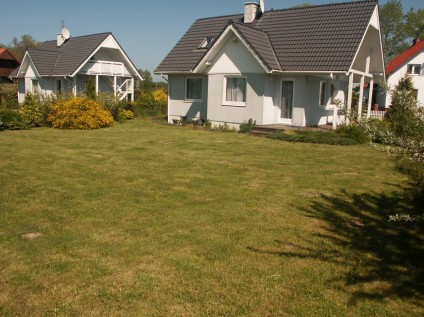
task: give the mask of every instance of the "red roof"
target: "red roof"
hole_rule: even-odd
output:
[[[400,67],[406,63],[423,50],[424,50],[424,40],[417,40],[417,43],[405,51],[395,58],[389,63],[387,64],[386,69],[386,75],[388,76]]]
[[[19,61],[13,53],[12,51],[11,51],[7,48],[0,48],[0,58],[3,59],[9,59],[16,60],[18,63]]]
[[[9,49],[5,48],[0,48],[0,60],[4,62],[0,62],[0,77],[8,77],[20,64],[19,60],[16,57]]]

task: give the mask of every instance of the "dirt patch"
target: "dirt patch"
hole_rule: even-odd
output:
[[[32,240],[40,238],[44,236],[42,233],[37,232],[34,232],[30,233],[26,233],[21,235],[22,238],[26,240]]]

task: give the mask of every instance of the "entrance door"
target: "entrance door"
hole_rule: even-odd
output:
[[[290,80],[283,80],[282,83],[281,101],[280,108],[280,115],[279,122],[281,123],[292,124],[293,110],[294,88],[294,81]]]

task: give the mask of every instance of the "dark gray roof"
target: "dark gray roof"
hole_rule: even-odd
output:
[[[109,33],[103,33],[77,37],[72,37],[59,47],[57,47],[57,41],[48,41],[43,43],[36,49],[29,49],[28,52],[38,71],[41,76],[68,76],[72,74],[81,66],[84,61],[88,59],[99,46],[112,33],[108,32]]]
[[[377,0],[329,4],[279,10],[265,11],[257,22],[250,24],[242,24],[243,14],[197,20],[155,70],[156,73],[179,73],[191,72],[195,68],[207,51],[196,49],[205,37],[211,37],[218,38],[228,26],[230,22],[258,54],[262,61],[272,70],[297,71],[348,71],[352,63],[373,13],[377,4]]]

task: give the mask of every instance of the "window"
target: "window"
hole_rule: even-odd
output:
[[[226,77],[226,84],[225,89],[226,87],[225,96],[225,102],[230,104],[233,105],[243,105],[246,101],[246,78],[242,77]]]
[[[336,100],[337,92],[333,83],[332,82],[330,87],[331,93],[331,104],[335,104],[336,102]]]
[[[319,105],[320,106],[326,106],[326,100],[327,82],[325,81],[321,81],[320,84]]]
[[[418,98],[418,89],[414,89],[412,92],[412,95],[416,101]]]
[[[39,84],[37,80],[32,80],[32,93],[35,94],[39,92]]]
[[[416,75],[420,75],[421,73],[421,65],[412,64],[408,64],[407,67],[407,73],[409,74]]]
[[[213,42],[214,38],[212,37],[208,37],[204,39],[198,48],[199,49],[206,49],[210,48]]]
[[[62,93],[62,89],[61,80],[57,80],[56,85],[56,91],[57,95],[60,95]]]
[[[191,77],[193,78],[186,78],[186,92],[185,99],[188,100],[202,100],[203,96],[202,95],[202,90],[203,82],[202,78],[195,78]]]

